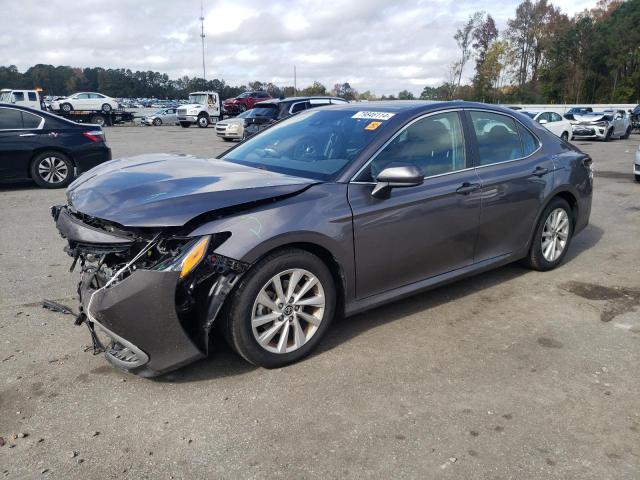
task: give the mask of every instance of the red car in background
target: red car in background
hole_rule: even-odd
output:
[[[241,113],[254,107],[255,103],[271,99],[271,97],[266,91],[247,91],[234,98],[226,99],[223,103],[224,112],[232,115]]]

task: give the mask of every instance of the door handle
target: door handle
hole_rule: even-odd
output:
[[[466,195],[478,190],[482,187],[479,183],[474,183],[464,182],[457,190],[456,188],[456,193]]]
[[[541,177],[547,174],[550,171],[546,168],[538,166],[535,169],[532,173],[532,175],[539,177]]]
[[[36,134],[34,133],[22,133],[24,134],[20,134],[19,137],[27,137],[36,136]]]

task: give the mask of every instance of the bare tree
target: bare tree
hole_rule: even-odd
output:
[[[468,21],[464,24],[462,28],[458,29],[454,37],[460,50],[460,58],[457,63],[457,78],[454,83],[455,89],[459,88],[463,71],[466,64],[472,54],[472,49],[473,33],[477,25],[483,17],[484,12],[477,12],[469,17]]]

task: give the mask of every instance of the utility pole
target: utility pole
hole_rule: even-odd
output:
[[[294,96],[298,95],[297,94],[297,80],[296,67],[294,64],[293,68],[294,80]]]
[[[201,36],[200,34],[202,45],[202,59],[203,77],[206,81],[206,77],[205,54],[205,45],[204,22],[204,17],[203,0],[201,0],[201,15],[200,19],[201,23]]]

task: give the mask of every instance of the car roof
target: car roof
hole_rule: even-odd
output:
[[[288,97],[281,99],[276,99],[266,100],[261,102],[257,102],[256,105],[261,104],[276,104],[292,102],[296,102],[312,100],[317,99],[327,99],[338,100],[341,102],[348,102],[340,97],[324,96],[302,96],[300,97]]]

